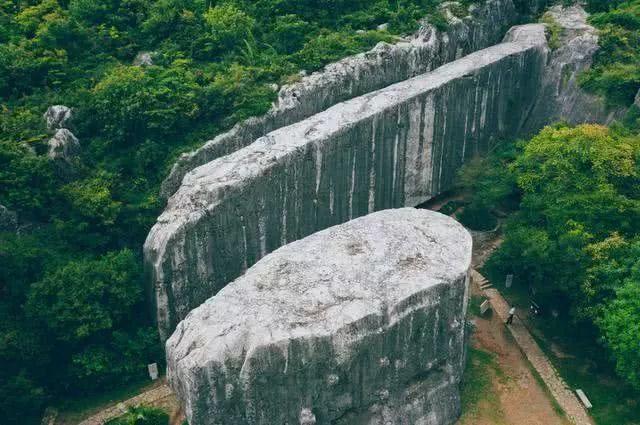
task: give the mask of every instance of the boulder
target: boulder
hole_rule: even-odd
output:
[[[17,214],[4,206],[0,204],[0,232],[16,232],[18,224],[17,218]]]
[[[73,116],[72,109],[66,106],[62,105],[54,105],[49,107],[43,116],[48,130],[53,132],[59,129],[68,127]]]
[[[453,424],[460,414],[459,385],[464,368],[466,299],[472,246],[471,237],[463,227],[452,219],[435,212],[407,208],[383,211],[330,228],[281,248],[264,258],[215,296],[189,314],[166,343],[169,383],[182,404],[190,425],[374,425]]]
[[[48,142],[49,149],[48,150],[48,157],[53,160],[60,160],[69,163],[80,154],[80,143],[73,133],[67,129],[62,128],[57,130],[52,138]]]
[[[133,61],[133,65],[136,66],[150,66],[154,65],[153,58],[155,54],[154,52],[139,52],[136,56]]]

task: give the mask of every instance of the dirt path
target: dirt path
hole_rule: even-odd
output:
[[[521,320],[516,317],[513,324],[508,327],[511,334],[520,348],[534,368],[544,381],[552,395],[568,416],[572,423],[579,425],[591,425],[593,422],[576,396],[559,375]],[[484,291],[485,294],[489,299],[493,308],[501,320],[506,320],[508,313],[509,305],[496,289],[491,288]]]
[[[502,321],[496,313],[485,318],[474,318],[475,328],[471,343],[473,347],[495,355],[497,370],[488,370],[491,381],[491,387],[489,393],[485,393],[476,408],[465,412],[457,425],[568,425],[567,419],[558,412],[545,390],[536,379],[517,345],[508,333]],[[472,284],[472,294],[480,295],[479,289]]]
[[[107,421],[125,413],[128,407],[133,407],[141,405],[150,406],[161,408],[170,414],[171,418],[170,425],[180,425],[184,419],[183,415],[175,397],[164,379],[161,384],[136,396],[129,399],[113,405],[86,419],[80,422],[79,425],[102,425]]]

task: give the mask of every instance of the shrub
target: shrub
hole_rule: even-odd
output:
[[[106,423],[106,425],[169,425],[169,415],[161,409],[141,406],[142,407],[130,407],[126,414],[117,418],[111,420]]]

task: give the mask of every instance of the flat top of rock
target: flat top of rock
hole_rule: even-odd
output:
[[[462,225],[449,217],[430,211],[406,208],[378,212],[325,230],[285,246],[264,257],[239,278],[192,312],[179,325],[167,343],[168,351],[174,360],[192,365],[229,358],[241,359],[243,355],[258,347],[273,343],[285,343],[291,339],[339,334],[348,340],[349,332],[341,333],[346,326],[372,315],[386,318],[385,323],[392,323],[407,314],[418,305],[435,301],[421,300],[418,295],[434,285],[451,282],[465,275],[471,260],[471,237]]]
[[[587,23],[588,14],[581,5],[576,5],[568,7],[564,7],[560,5],[557,5],[550,8],[548,12],[561,27],[565,29],[594,31],[593,27]]]
[[[305,144],[320,143],[329,135],[344,131],[360,121],[379,112],[393,107],[432,88],[436,88],[451,80],[472,74],[478,69],[511,55],[515,55],[532,46],[546,44],[545,26],[537,23],[518,27],[518,32],[506,42],[471,54],[456,61],[445,65],[433,71],[336,105],[318,114],[299,122],[272,132],[244,148],[195,169],[185,176],[182,186],[169,200],[167,208],[159,218],[159,222],[175,225],[188,211],[198,213],[216,204],[219,196],[218,189],[246,184],[252,177],[260,175]]]

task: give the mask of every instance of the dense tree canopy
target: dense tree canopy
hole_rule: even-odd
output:
[[[640,314],[638,294],[640,286],[640,136],[632,135],[625,129],[616,130],[594,125],[549,127],[508,155],[507,165],[480,172],[476,189],[476,197],[490,200],[489,208],[501,208],[506,198],[519,198],[517,210],[507,223],[504,242],[488,263],[488,267],[503,273],[513,273],[535,293],[535,297],[549,307],[567,312],[576,322],[591,324],[599,331],[604,345],[608,348],[620,374],[632,384],[640,388],[638,365],[640,361],[640,329],[637,325]]]

